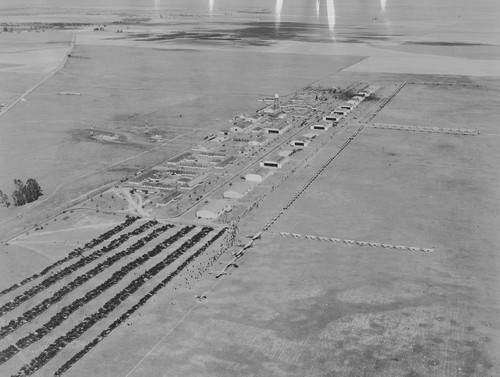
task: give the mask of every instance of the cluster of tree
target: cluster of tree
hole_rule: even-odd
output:
[[[30,203],[38,199],[43,193],[41,188],[37,181],[33,178],[29,178],[25,183],[19,179],[14,179],[14,184],[15,188],[11,195],[14,206],[21,206],[25,204]],[[0,191],[0,205],[7,207],[11,205],[8,195],[1,190]]]

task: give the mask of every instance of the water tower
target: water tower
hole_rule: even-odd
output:
[[[280,107],[279,95],[277,92],[274,96],[274,104],[273,109],[274,107],[275,114],[279,111]]]

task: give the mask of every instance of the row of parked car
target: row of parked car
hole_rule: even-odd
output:
[[[105,303],[98,311],[87,317],[64,335],[58,338],[28,364],[24,365],[15,376],[27,376],[33,374],[55,356],[70,343],[77,339],[89,329],[101,320],[105,318],[123,302],[134,293],[138,291],[144,284],[171,264],[199,242],[203,238],[214,229],[210,227],[204,227],[173,252],[135,279],[112,298]],[[165,245],[161,244],[157,248],[165,248]]]
[[[54,374],[55,377],[59,377],[69,370],[70,368],[87,354],[100,342],[123,323],[135,312],[147,303],[150,299],[170,282],[173,278],[179,274],[198,257],[211,245],[226,232],[227,228],[225,228],[220,231],[208,241],[199,249],[189,257],[170,274],[144,296],[135,304],[104,330],[95,338],[60,367]]]
[[[41,271],[15,284],[10,287],[0,291],[0,297],[15,290],[16,289],[34,280],[39,277],[43,276],[58,266],[76,257],[81,256],[84,252],[88,251],[102,243],[132,224],[140,218],[128,216],[125,221],[108,231],[93,239],[80,248],[76,248],[65,257],[58,260]]]
[[[155,220],[152,220],[148,222],[130,232],[122,235],[116,239],[112,240],[107,246],[93,252],[87,256],[82,257],[76,262],[66,267],[44,279],[43,281],[24,292],[0,307],[0,316],[1,316],[17,307],[24,302],[58,282],[65,277],[85,266],[115,249],[133,236],[137,235],[154,226],[159,222]]]

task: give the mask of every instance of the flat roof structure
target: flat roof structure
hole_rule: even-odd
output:
[[[247,131],[253,126],[253,122],[249,120],[244,120],[234,124],[230,127],[230,131],[234,133],[245,132]]]
[[[157,203],[158,206],[165,206],[174,201],[179,199],[182,195],[182,193],[181,192],[176,190],[170,193],[165,197],[160,199]]]
[[[229,201],[225,199],[217,199],[211,201],[199,210],[196,213],[196,217],[201,219],[214,220],[218,218],[223,214],[232,210],[232,207]]]
[[[236,183],[231,186],[223,193],[223,197],[225,198],[232,199],[240,199],[250,192],[253,188],[254,187],[247,182],[245,181],[241,181]]]
[[[177,182],[181,184],[180,188],[186,190],[191,190],[200,185],[211,175],[207,175],[203,174],[186,181],[185,177]]]
[[[233,156],[230,156],[220,162],[216,165],[215,164],[214,168],[219,169],[223,169],[227,167],[229,165],[236,161],[237,157]]]
[[[172,158],[167,161],[167,164],[173,165],[177,165],[179,163],[183,161],[191,160],[192,159],[192,155],[190,152],[186,152]]]

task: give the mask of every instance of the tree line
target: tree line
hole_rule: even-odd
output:
[[[11,199],[0,189],[0,205],[8,207],[12,204],[15,206],[21,206],[25,204],[30,203],[38,199],[43,193],[41,188],[37,181],[32,178],[28,178],[25,184],[21,179],[14,179],[14,189],[11,195]]]

